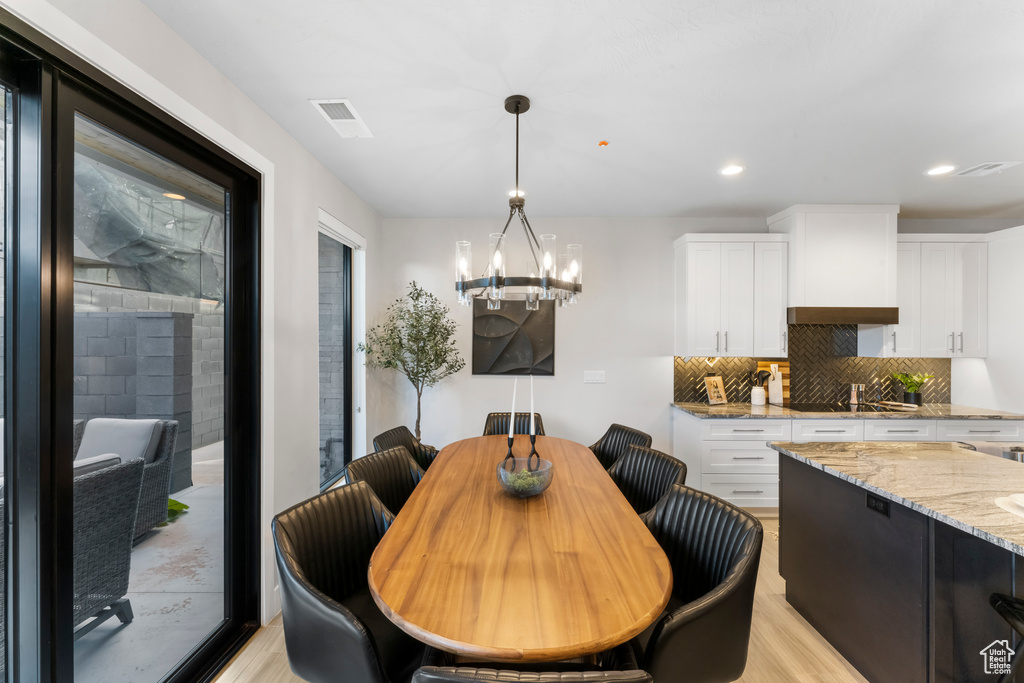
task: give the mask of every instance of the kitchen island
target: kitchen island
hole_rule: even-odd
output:
[[[1014,643],[1014,633],[988,605],[992,592],[1011,594],[1024,592],[1024,518],[1001,509],[994,499],[1024,492],[1024,464],[976,452],[956,443],[905,443],[897,442],[809,443],[777,442],[770,446],[780,454],[780,573],[786,581],[786,599],[869,680],[879,683],[921,681],[985,681],[997,678],[985,673],[985,649],[999,639]]]

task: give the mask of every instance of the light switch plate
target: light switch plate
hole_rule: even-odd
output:
[[[584,376],[583,381],[587,384],[601,384],[605,383],[605,371],[584,371]]]

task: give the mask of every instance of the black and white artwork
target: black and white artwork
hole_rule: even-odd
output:
[[[538,311],[526,311],[526,302],[519,300],[502,301],[500,310],[488,310],[486,300],[476,299],[473,306],[473,339],[472,368],[473,374],[499,375],[554,375],[555,301],[540,301]]]

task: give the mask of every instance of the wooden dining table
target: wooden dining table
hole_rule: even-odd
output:
[[[519,500],[502,490],[495,470],[507,451],[507,436],[483,436],[457,442],[443,448],[373,553],[368,571],[370,592],[382,612],[406,633],[434,647],[471,658],[510,662],[552,661],[598,653],[625,642],[648,627],[663,611],[672,591],[672,571],[666,555],[588,447],[561,438],[538,436],[536,446],[542,457],[554,463],[551,486],[540,495]],[[516,435],[514,452],[524,458],[530,451],[529,436]]]

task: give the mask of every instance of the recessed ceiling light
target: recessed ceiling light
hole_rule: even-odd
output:
[[[927,175],[932,176],[944,175],[949,173],[955,170],[957,166],[946,164],[938,165],[930,169],[926,173]]]
[[[734,164],[730,164],[722,168],[719,172],[721,175],[730,176],[739,174],[743,172],[746,167],[741,165]]]
[[[165,192],[162,196],[175,200],[184,200],[187,198],[180,194],[173,193],[169,192]]]
[[[512,190],[508,192],[508,196],[511,198],[512,197],[516,197],[517,193],[519,197],[524,197],[525,195],[525,191],[521,190]]]

